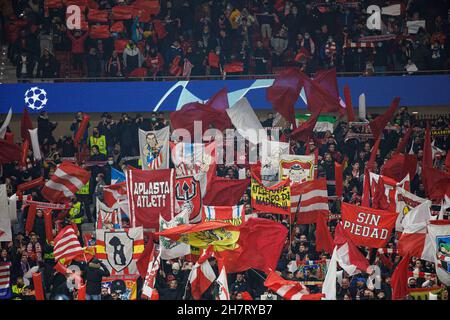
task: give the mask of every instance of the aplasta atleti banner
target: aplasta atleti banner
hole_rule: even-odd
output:
[[[383,248],[389,239],[397,218],[397,213],[369,208],[365,207],[352,205],[347,203],[342,203],[342,218],[343,226],[354,243],[359,246],[365,246],[373,248]]]
[[[257,171],[260,171],[260,167],[256,167],[251,170],[252,177],[251,180],[251,200],[253,208],[257,211],[262,212],[284,214],[290,215],[291,204],[290,197],[291,197],[290,188],[290,180],[287,179],[269,187],[264,185]]]
[[[136,227],[141,226],[145,229],[159,230],[159,219],[160,215],[167,221],[173,218],[172,214],[174,211],[174,194],[173,189],[175,178],[175,173],[173,169],[153,170],[142,170],[135,169],[126,171],[127,194],[129,202],[130,214],[130,222],[132,227]]]

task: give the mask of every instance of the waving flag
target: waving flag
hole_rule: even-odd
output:
[[[161,251],[154,247],[153,248],[147,269],[147,273],[144,280],[142,291],[142,295],[147,298],[151,300],[156,300],[157,292],[155,288],[157,273],[159,271],[161,259]]]
[[[396,187],[396,194],[395,198],[396,206],[396,211],[398,215],[396,222],[396,231],[401,232],[403,231],[403,227],[402,223],[405,218],[409,215],[412,210],[413,209],[427,200],[417,196],[399,187]]]
[[[268,275],[264,283],[264,285],[286,300],[320,300],[325,294],[310,294],[308,288],[297,281],[292,281],[284,279],[275,272],[271,271]]]
[[[202,221],[221,221],[228,222],[235,226],[240,225],[245,222],[245,218],[244,205],[236,205],[234,206],[203,206],[202,213]]]
[[[0,128],[0,139],[5,139],[5,135],[8,127],[10,123],[12,116],[12,108],[10,108],[6,117],[1,127]]]
[[[104,186],[103,190],[104,194],[104,200],[105,204],[109,207],[113,207],[117,202],[123,201],[127,199],[127,190],[126,181],[115,184],[109,185]]]
[[[17,144],[11,143],[6,140],[0,139],[0,164],[3,164],[15,161],[20,161],[22,152],[20,147]]]
[[[203,253],[192,269],[188,279],[191,285],[191,291],[192,295],[195,300],[200,300],[201,296],[209,287],[213,283],[216,278],[216,276],[208,260],[212,255],[212,250],[208,249]]]
[[[64,162],[59,165],[49,181],[47,181],[41,191],[44,198],[53,203],[66,202],[70,201],[70,198],[74,196],[90,179],[90,172],[70,162]]]
[[[218,292],[219,290],[219,300],[230,300],[230,292],[229,294],[227,275],[225,266],[223,263],[222,259],[217,259],[218,263],[219,271],[219,275],[216,281],[219,287]]]
[[[117,203],[111,207],[109,207],[103,203],[97,198],[96,206],[97,212],[97,222],[96,229],[112,229],[121,227],[121,223],[120,214],[121,216],[120,205]]]
[[[247,189],[250,183],[250,179],[241,179],[239,180],[220,177],[213,175],[212,181],[207,185],[207,189],[206,194],[203,198],[203,205],[230,206],[234,205],[240,201],[242,196]]]
[[[0,300],[5,299],[10,299],[12,295],[10,287],[11,264],[11,262],[0,262]]]
[[[392,102],[390,108],[383,114],[370,121],[369,125],[375,140],[379,137],[387,124],[392,118],[398,106],[400,101],[400,97],[396,97]]]
[[[179,241],[174,241],[168,238],[160,236],[159,238],[160,248],[160,254],[162,259],[166,260],[175,259],[190,254],[190,245]],[[159,231],[163,231],[167,229],[181,225],[185,225],[189,223],[189,210],[183,210],[171,220],[167,221],[162,217],[160,217],[160,222]]]
[[[81,255],[84,255],[84,251],[80,244],[76,233],[73,227],[69,225],[62,229],[54,239],[54,251],[55,261],[59,260],[64,259],[64,264],[68,263],[75,258]]]
[[[9,206],[9,199],[7,196],[6,184],[2,184],[0,187],[0,242],[7,242],[12,241],[12,237],[11,220]]]
[[[118,170],[114,168],[111,168],[111,183],[112,185],[120,183],[125,181],[125,174],[121,171]]]

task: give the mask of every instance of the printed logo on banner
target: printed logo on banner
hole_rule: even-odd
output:
[[[44,108],[48,101],[47,97],[47,93],[45,90],[38,87],[32,87],[26,91],[24,95],[24,97],[25,103],[27,107],[33,110],[40,110]]]
[[[437,258],[441,265],[440,269],[443,269],[450,277],[450,237],[449,235],[445,235],[443,236],[437,236],[436,239],[437,254]]]
[[[293,182],[300,183],[313,180],[314,178],[314,160],[304,162],[299,160],[280,160],[281,179],[284,180],[288,178]]]
[[[175,191],[175,196],[178,203],[181,207],[184,205],[188,204],[192,211],[191,212],[189,217],[189,221],[195,221],[199,222],[199,217],[201,213],[202,204],[201,197],[201,189],[200,182],[190,175],[189,177],[176,178]]]
[[[104,235],[105,249],[107,256],[107,260],[110,265],[116,272],[120,272],[126,268],[131,262],[133,257],[133,252],[134,240],[130,238],[127,232],[123,231],[115,231],[113,232],[105,231]]]

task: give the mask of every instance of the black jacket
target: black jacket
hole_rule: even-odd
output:
[[[101,294],[101,289],[102,277],[107,277],[111,274],[107,268],[104,264],[100,262],[100,268],[94,266],[90,263],[86,271],[86,293],[90,295],[97,295]]]

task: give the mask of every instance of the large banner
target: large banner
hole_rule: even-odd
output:
[[[132,275],[138,273],[136,262],[139,258],[144,250],[143,230],[141,226],[137,228],[117,229],[104,230],[106,229],[96,229],[96,257],[104,263],[112,275]]]
[[[141,159],[141,166],[143,170],[169,169],[169,148],[170,128],[171,127],[167,126],[157,131],[146,131],[139,129],[139,147]]]
[[[281,156],[279,163],[279,175],[281,180],[285,180],[288,178],[295,183],[301,183],[314,180],[315,174],[315,154],[307,155],[292,155],[286,154]]]
[[[166,237],[160,236],[159,238],[161,257],[161,259],[167,260],[174,259],[190,254],[190,245],[179,241],[175,241],[170,239]],[[159,231],[163,231],[167,229],[175,227],[180,225],[184,225],[189,223],[189,210],[183,210],[170,221],[166,221],[164,218],[160,217],[160,224]]]
[[[396,211],[398,215],[395,228],[397,232],[402,232],[403,230],[402,222],[405,217],[412,209],[426,201],[426,199],[417,196],[399,187],[396,187],[396,193],[395,197],[396,205]]]
[[[245,216],[244,205],[237,205],[233,206],[203,206],[202,213],[202,221],[224,221],[236,226],[240,225],[245,222]]]
[[[96,229],[117,229],[123,227],[121,222],[122,218],[121,208],[119,203],[115,203],[112,207],[109,207],[103,203],[97,198],[96,202],[97,216],[96,225]]]
[[[260,144],[261,162],[262,163],[261,170],[261,176],[263,181],[271,182],[280,180],[278,176],[279,174],[279,166],[280,160],[283,155],[288,155],[290,147],[289,143],[280,142],[274,141],[265,140]]]
[[[410,189],[410,180],[409,173],[402,181],[398,182],[393,179],[386,176],[380,175],[370,172],[369,177],[371,193],[373,196],[375,193],[376,184],[374,182],[378,183],[380,178],[383,180],[385,190],[385,194],[387,198],[389,204],[388,211],[396,211],[396,188],[399,187],[407,191],[411,190]]]
[[[290,191],[289,180],[282,181],[270,187],[264,185],[257,173],[259,169],[252,166],[251,173],[251,199],[252,207],[257,211],[261,212],[285,214],[289,215],[291,208],[291,195]]]
[[[373,248],[384,248],[390,238],[393,227],[394,228],[397,217],[397,213],[380,210],[359,206],[352,205],[347,203],[341,203],[343,227],[351,238],[355,245],[360,246],[365,246]]]
[[[135,169],[126,171],[127,192],[130,214],[130,226],[135,227],[142,226],[144,229],[157,230],[159,226],[159,220],[160,214],[164,219],[169,220],[173,218],[174,206],[174,188],[175,174],[173,169],[154,170],[148,171]]]

